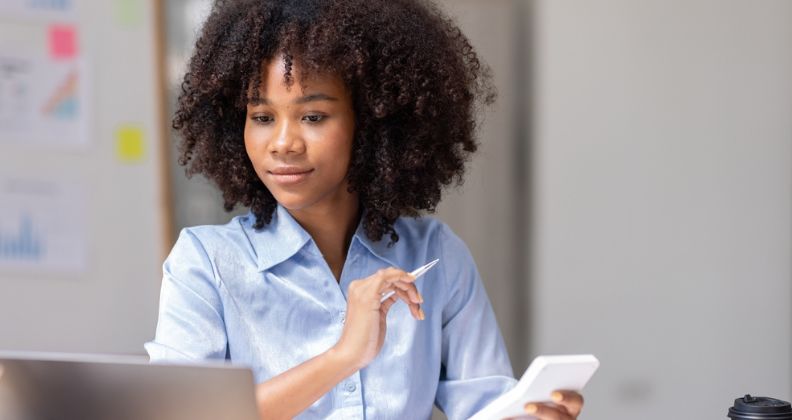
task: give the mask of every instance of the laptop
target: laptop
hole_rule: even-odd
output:
[[[143,357],[88,355],[73,355],[49,353],[20,353],[0,352],[0,420],[257,420],[253,375],[249,369],[222,364],[151,364]]]

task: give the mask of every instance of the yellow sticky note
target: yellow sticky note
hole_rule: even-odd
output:
[[[145,144],[143,131],[140,127],[132,125],[125,125],[118,128],[116,132],[116,144],[117,156],[120,161],[128,163],[133,163],[142,161],[145,155]]]

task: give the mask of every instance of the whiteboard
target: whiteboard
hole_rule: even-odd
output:
[[[162,261],[171,242],[164,164],[161,76],[159,72],[158,3],[153,0],[3,0],[0,4],[0,349],[50,351],[143,354],[142,344],[154,335]]]

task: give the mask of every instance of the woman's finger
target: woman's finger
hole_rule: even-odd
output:
[[[582,395],[574,391],[558,390],[551,394],[551,397],[554,402],[559,405],[565,407],[571,416],[575,417],[579,415],[582,409],[584,402]]]
[[[554,407],[549,405],[538,403],[530,403],[525,406],[525,412],[541,420],[575,420],[567,411],[566,408],[562,406]]]
[[[400,269],[393,267],[388,268],[379,270],[378,274],[379,273],[384,277],[391,280],[396,279],[400,279],[406,282],[412,282],[416,279],[411,274]]]
[[[385,292],[393,288],[393,284],[397,282],[410,283],[414,282],[415,278],[408,273],[395,268],[380,269],[373,277],[373,281],[372,283],[377,289],[381,293]]]
[[[407,278],[409,274],[393,268],[379,270],[370,276],[364,279],[352,281],[349,286],[350,294],[355,284],[356,294],[368,302],[376,299],[376,309],[380,308],[380,300],[384,294],[393,289],[392,283],[401,278]]]
[[[404,301],[408,306],[410,311],[414,318],[421,320],[422,318],[422,313],[419,305],[412,302],[406,292],[399,289],[395,289],[396,295]]]
[[[422,303],[423,300],[415,284],[402,282],[403,281],[397,281],[391,284],[393,287],[401,290],[407,293],[410,301],[414,303]]]
[[[390,308],[397,300],[396,296],[395,295],[390,297],[383,302],[382,303],[380,307],[380,310],[383,314],[387,314]]]

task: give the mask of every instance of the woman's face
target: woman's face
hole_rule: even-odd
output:
[[[300,69],[295,61],[291,71],[294,82],[290,87],[284,83],[284,63],[281,57],[267,63],[263,66],[259,100],[252,100],[248,102],[244,138],[246,151],[258,176],[281,205],[290,210],[304,210],[312,208],[331,210],[340,203],[358,198],[347,191],[348,183],[346,177],[350,163],[354,129],[354,116],[350,96],[342,80],[335,75],[315,75],[306,80],[302,80]]]

